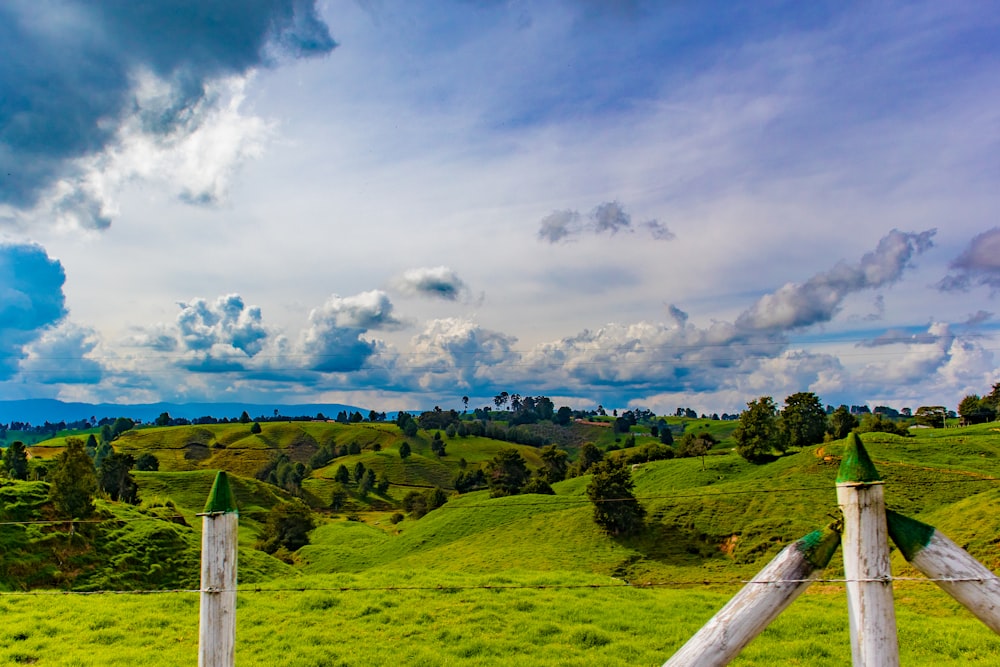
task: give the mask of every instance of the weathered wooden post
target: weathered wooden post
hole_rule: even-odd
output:
[[[969,610],[996,633],[1000,634],[1000,578],[951,540],[931,526],[888,510],[887,519],[889,535],[906,559],[911,564]]]
[[[198,667],[233,667],[235,660],[235,627],[237,568],[238,514],[236,503],[226,473],[220,471],[216,477],[203,512],[201,578],[199,653]]]
[[[844,517],[842,540],[853,664],[857,666],[896,667],[899,662],[883,483],[859,437],[852,432],[849,437],[837,478],[837,498]]]
[[[775,618],[807,588],[829,562],[838,545],[839,533],[831,527],[821,531],[817,530],[785,548],[685,644],[665,663],[663,667],[714,667],[727,664]]]

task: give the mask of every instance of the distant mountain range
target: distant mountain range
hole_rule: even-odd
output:
[[[0,400],[0,422],[5,424],[16,421],[39,425],[47,421],[52,423],[88,420],[95,416],[98,421],[104,417],[124,417],[145,422],[153,421],[165,411],[175,418],[195,419],[199,417],[210,416],[218,419],[239,417],[244,410],[252,417],[273,417],[276,409],[282,416],[315,416],[321,413],[332,420],[340,411],[360,412],[367,417],[368,409],[342,404],[261,404],[232,402],[222,403],[196,403],[178,404],[165,402],[146,404],[95,404],[67,402],[51,399],[23,399],[19,400]]]

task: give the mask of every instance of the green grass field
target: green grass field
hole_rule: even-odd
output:
[[[676,459],[644,464],[633,469],[636,494],[647,511],[648,530],[629,538],[611,538],[594,525],[585,492],[589,476],[555,483],[556,496],[527,495],[492,499],[483,491],[456,496],[419,520],[389,521],[390,511],[356,511],[356,517],[326,513],[291,567],[253,549],[266,511],[289,494],[253,479],[232,478],[241,513],[241,581],[245,582],[238,604],[237,659],[240,665],[343,665],[396,663],[430,665],[660,665],[781,548],[837,517],[835,479],[844,443],[834,442],[795,451],[763,466],[747,463],[722,445],[704,460]],[[0,662],[8,664],[71,665],[173,665],[194,663],[197,652],[198,597],[197,593],[27,595],[0,592]],[[868,433],[863,439],[885,482],[887,506],[935,526],[995,571],[1000,563],[1000,433],[993,424],[957,429],[917,431],[914,438]],[[413,438],[413,455],[405,462],[398,457],[399,431],[391,425],[268,424],[257,438],[263,451],[359,442],[363,453],[340,458],[307,481],[306,490],[320,497],[337,465],[361,462],[393,480],[384,502],[398,501],[410,486],[427,486],[457,472],[460,457],[475,466],[508,444],[481,438],[450,438],[444,459],[429,452],[430,433]],[[108,528],[103,555],[120,551],[125,573],[153,568],[171,544],[184,545],[178,563],[193,571],[170,580],[176,588],[196,587],[198,517],[215,474],[207,463],[179,457],[184,469],[137,475],[143,499],[158,512],[178,512],[190,526],[161,531]],[[902,581],[895,586],[902,663],[907,665],[1000,664],[1000,639],[931,583]],[[835,665],[851,661],[843,583],[817,583],[741,654],[735,665]],[[246,424],[205,431],[141,430],[151,449],[184,451],[198,437],[219,464],[218,450],[256,447]],[[24,500],[18,505],[9,486],[0,487],[4,511],[29,515],[44,503],[40,483],[21,483]],[[129,580],[109,566],[85,586],[128,587]],[[894,550],[893,573],[905,577],[918,576]],[[834,580],[844,575],[837,556],[823,575]],[[118,517],[153,509],[122,509],[101,505]],[[520,447],[532,467],[540,464],[535,449]],[[135,436],[126,443],[141,452],[142,440]]]
[[[569,572],[537,573],[513,570],[502,574],[460,574],[423,569],[307,577],[246,590],[238,596],[236,662],[244,667],[404,664],[409,665],[538,666],[660,665],[726,601],[736,587],[635,588],[605,577]],[[39,596],[2,596],[0,606],[5,622],[0,630],[0,660],[5,664],[62,665],[76,667],[172,666],[196,663],[198,640],[198,593],[177,592],[152,595]],[[901,662],[906,665],[994,665],[1000,663],[1000,639],[932,585],[913,583],[898,587],[896,598]],[[845,596],[840,586],[819,586],[802,596],[731,664],[745,666],[850,664],[850,651]]]

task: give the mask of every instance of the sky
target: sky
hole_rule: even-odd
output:
[[[825,405],[956,406],[965,394],[985,394],[999,378],[1000,215],[1000,14],[990,2],[772,2],[261,0],[185,0],[139,3],[128,0],[11,0],[0,4],[0,398],[128,403],[168,402],[341,403],[381,410],[487,405],[500,392],[550,396],[559,406],[736,413],[757,397],[813,391]]]

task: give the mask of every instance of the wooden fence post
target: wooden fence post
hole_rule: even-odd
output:
[[[887,511],[888,533],[907,561],[968,609],[996,633],[1000,634],[1000,578],[951,540],[931,526],[891,511]]]
[[[821,531],[817,530],[785,548],[685,644],[665,663],[663,667],[715,667],[727,664],[775,618],[802,593],[829,562],[838,545],[839,533],[831,527]]]
[[[220,471],[216,477],[203,512],[201,575],[199,652],[198,667],[233,667],[235,660],[235,625],[237,569],[238,515],[236,503],[226,473]]]
[[[842,541],[853,664],[857,666],[897,667],[899,662],[884,496],[883,483],[860,439],[854,432],[848,436],[846,447],[837,478],[837,499],[844,516]]]

